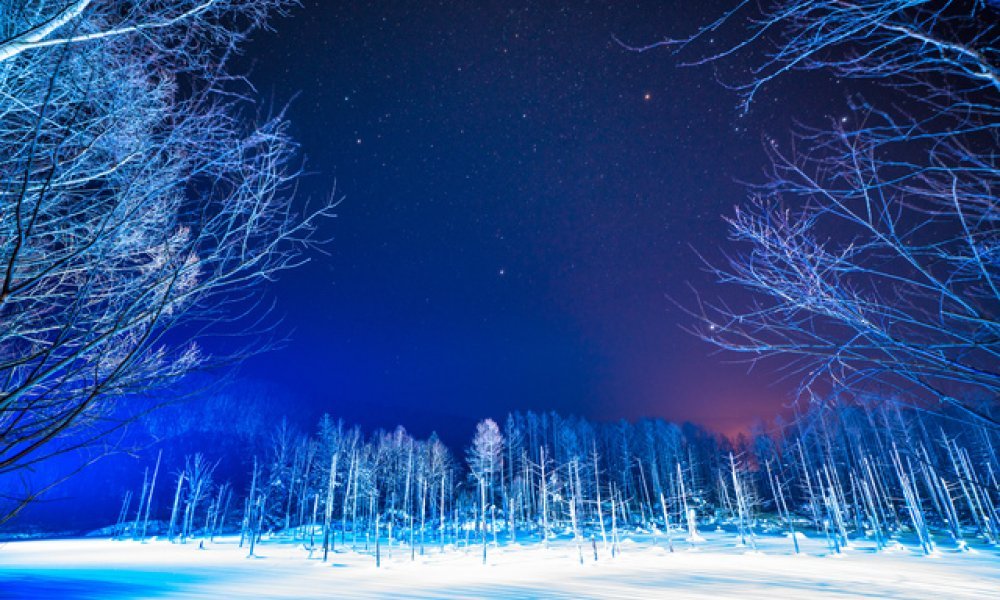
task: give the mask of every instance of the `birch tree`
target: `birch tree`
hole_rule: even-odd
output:
[[[493,495],[493,481],[495,476],[502,468],[503,447],[504,439],[496,423],[490,419],[485,419],[477,424],[476,432],[468,456],[468,462],[472,476],[475,480],[479,491],[480,507],[479,529],[481,536],[483,565],[487,560],[487,544],[486,521],[487,502],[492,503]]]

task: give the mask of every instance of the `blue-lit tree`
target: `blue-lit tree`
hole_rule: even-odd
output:
[[[261,332],[263,311],[254,297],[255,285],[304,260],[301,252],[318,219],[330,215],[331,206],[298,215],[289,194],[295,174],[293,144],[280,117],[247,126],[254,117],[245,82],[229,73],[228,60],[250,33],[264,25],[268,12],[285,9],[286,0],[104,0],[0,2],[0,343],[0,476],[8,481],[52,456],[98,443],[137,413],[117,401],[149,390],[216,359],[236,359],[261,344],[251,343],[224,357],[209,357],[196,343],[221,325]],[[42,486],[0,509],[0,523],[13,516]]]
[[[496,423],[491,419],[485,419],[478,424],[472,445],[468,452],[468,461],[471,475],[475,479],[479,492],[479,518],[478,527],[482,543],[482,555],[483,565],[487,560],[487,543],[486,522],[487,502],[495,512],[493,504],[494,492],[493,484],[497,474],[502,472],[503,449],[504,439]],[[496,523],[494,514],[492,530],[496,536]]]
[[[682,56],[723,38],[740,40],[720,51],[690,60],[688,64],[709,64],[738,57],[751,65],[749,79],[732,84],[749,110],[761,88],[795,71],[820,71],[858,84],[868,97],[851,99],[850,114],[819,128],[800,130],[787,142],[770,139],[765,143],[773,166],[768,182],[753,189],[751,201],[730,218],[731,236],[741,249],[716,271],[722,282],[751,290],[754,300],[741,306],[719,301],[701,303],[699,335],[723,348],[759,357],[781,354],[804,375],[803,391],[809,394],[876,389],[922,407],[953,408],[965,417],[996,428],[1000,380],[1000,177],[1000,74],[998,49],[1000,10],[983,2],[931,2],[924,0],[809,0],[795,2],[743,3],[689,39],[661,41],[639,49],[670,48]]]

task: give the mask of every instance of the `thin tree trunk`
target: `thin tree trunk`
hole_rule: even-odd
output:
[[[145,541],[147,533],[152,501],[153,496],[158,477],[158,472],[160,467],[162,455],[162,448],[158,453],[151,484],[146,503],[144,512],[143,523],[140,538],[141,541]]]

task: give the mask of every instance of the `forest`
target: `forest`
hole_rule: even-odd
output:
[[[0,0],[0,578],[0,594],[21,598],[329,597],[332,585],[345,597],[643,597],[688,592],[695,597],[985,597],[996,593],[1000,570],[1000,5],[996,0],[735,0],[720,3],[339,3],[323,0]],[[239,386],[258,384],[269,391],[250,397]]]
[[[963,423],[949,416],[900,409],[897,404],[834,402],[799,415],[795,422],[731,440],[689,424],[681,426],[658,419],[603,424],[549,413],[509,413],[501,426],[489,418],[480,422],[465,451],[453,452],[434,435],[425,440],[414,439],[402,428],[368,434],[325,415],[311,435],[296,431],[284,421],[271,432],[262,455],[237,457],[248,469],[249,487],[234,486],[213,473],[220,458],[210,450],[185,456],[182,464],[148,464],[122,500],[118,521],[108,532],[116,539],[144,540],[152,536],[180,544],[211,542],[216,536],[239,534],[239,545],[252,557],[259,542],[277,536],[297,540],[324,562],[338,545],[369,554],[377,565],[383,552],[416,554],[475,547],[486,563],[490,549],[504,542],[572,539],[581,562],[616,556],[624,532],[653,531],[668,550],[698,546],[701,528],[722,528],[740,545],[755,550],[758,535],[785,535],[798,554],[798,535],[820,536],[834,555],[861,539],[873,540],[879,550],[907,543],[930,555],[941,545],[966,551],[971,544],[998,544],[996,431]]]

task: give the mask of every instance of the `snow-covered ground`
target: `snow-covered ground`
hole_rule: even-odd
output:
[[[775,536],[759,538],[758,553],[734,544],[734,535],[710,532],[694,547],[677,540],[674,554],[666,550],[665,540],[640,533],[625,537],[616,559],[603,554],[596,563],[589,542],[584,548],[584,565],[572,541],[561,539],[547,549],[538,544],[507,544],[490,550],[487,566],[482,565],[479,547],[453,548],[441,553],[434,546],[411,562],[407,546],[382,547],[382,568],[376,568],[372,554],[338,549],[325,565],[299,543],[278,539],[266,540],[258,548],[259,557],[248,559],[234,538],[224,538],[201,549],[197,541],[184,545],[153,541],[146,543],[100,539],[21,541],[0,544],[0,598],[120,599],[125,598],[513,598],[768,598],[950,598],[1000,598],[1000,551],[981,545],[966,553],[943,546],[935,556],[923,557],[910,547],[875,553],[870,545],[860,542],[840,556],[829,556],[822,540],[802,539],[803,555],[794,556],[789,538]]]

